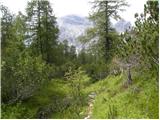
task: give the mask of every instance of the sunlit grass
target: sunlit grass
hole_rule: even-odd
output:
[[[123,88],[122,84],[125,80],[125,77],[120,76],[114,77],[109,77],[104,80],[109,82],[106,84],[106,88],[108,88],[108,91],[103,91],[99,94],[97,95],[94,106],[92,118],[96,119],[101,118],[103,119],[104,118],[106,119],[110,117],[117,118],[158,118],[158,93],[155,82],[155,78],[150,77],[147,73],[142,76],[140,76],[132,79],[135,80],[135,84],[133,80],[133,84],[128,87],[129,88],[121,89]],[[96,88],[100,85],[99,84],[95,84]],[[111,111],[109,108],[110,106],[112,109]],[[148,80],[146,79],[151,78]],[[115,112],[116,114],[113,113]],[[107,114],[110,113],[109,115]]]

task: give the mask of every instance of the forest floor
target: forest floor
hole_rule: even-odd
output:
[[[10,114],[5,116],[2,110],[2,118],[19,118],[23,116],[19,113],[22,107],[28,109],[25,112],[26,118],[50,118],[54,119],[59,118],[59,119],[68,118],[92,119],[123,118],[158,118],[158,104],[159,100],[158,91],[156,84],[156,79],[148,74],[146,74],[143,77],[140,73],[133,75],[133,84],[129,86],[125,86],[126,77],[124,75],[110,76],[104,79],[94,83],[91,83],[85,87],[82,91],[85,97],[83,106],[76,106],[68,107],[72,105],[71,101],[75,102],[70,97],[70,87],[68,82],[60,79],[54,79],[50,81],[46,87],[41,89],[33,96],[27,100],[23,101],[19,106],[16,112],[15,108],[10,106],[6,107],[5,112]],[[74,109],[79,109],[79,113],[77,117],[75,113],[74,114]]]

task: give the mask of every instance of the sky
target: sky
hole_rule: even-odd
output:
[[[91,7],[92,7],[91,3],[88,2],[92,0],[50,0],[51,5],[54,11],[55,16],[58,17],[62,17],[68,15],[74,14],[75,15],[84,16],[88,16],[88,13],[91,12]],[[133,25],[135,20],[134,18],[134,14],[137,13],[141,13],[143,12],[144,4],[147,0],[126,0],[130,6],[128,7],[126,7],[126,11],[122,12],[124,13],[119,13],[123,19],[127,20],[125,21],[130,21],[132,24]],[[22,11],[24,13],[27,3],[28,0],[1,0],[0,3],[8,7],[11,12],[16,14],[18,11]],[[113,24],[114,23],[117,22],[112,20]]]

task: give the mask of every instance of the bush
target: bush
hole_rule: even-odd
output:
[[[100,63],[94,64],[96,63],[92,64],[94,63],[90,64],[88,64],[84,66],[85,69],[88,75],[92,78],[92,82],[96,82],[97,81],[105,78],[109,73],[108,70],[110,69],[108,69],[106,64],[104,63]]]
[[[32,57],[27,53],[22,53],[14,65],[9,63],[8,60],[2,67],[2,102],[8,102],[13,103],[18,100],[22,100],[27,98],[33,95],[33,94],[40,86],[44,84],[48,79],[49,66],[44,63],[41,58],[42,57]],[[10,73],[10,75],[6,75],[9,73]]]
[[[4,119],[17,119],[24,118],[24,119],[28,118],[32,118],[32,112],[28,110],[30,109],[25,108],[21,103],[20,103],[19,103],[12,105],[8,105],[2,104],[1,107],[1,118]]]
[[[72,99],[72,103],[70,107],[69,108],[70,113],[72,113],[72,119],[74,115],[74,118],[80,118],[81,116],[82,106],[85,104],[86,100],[84,97],[84,95],[82,91],[84,88],[89,79],[82,70],[81,68],[76,69],[78,70],[73,70],[70,68],[68,72],[65,74],[65,78],[69,81],[70,89],[71,87],[70,94]]]

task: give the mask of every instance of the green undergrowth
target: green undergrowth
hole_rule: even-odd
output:
[[[125,85],[126,78],[124,75],[114,76],[107,77],[107,78],[94,84],[87,88],[87,91],[95,91],[98,93],[97,96],[95,100],[92,118],[96,119],[100,118],[103,119],[111,118],[109,119],[116,118],[153,118],[157,119],[158,117],[158,112],[159,114],[158,108],[159,104],[158,103],[159,99],[158,92],[158,88],[155,77],[152,76],[148,73],[142,73],[141,75],[135,74],[133,76],[133,81],[132,85],[126,86]]]
[[[83,94],[83,104],[78,106],[74,105],[74,101],[76,101],[72,98],[71,97],[71,89],[69,83],[69,81],[60,79],[53,79],[48,83],[37,91],[33,96],[28,99],[18,103],[10,105],[3,104],[2,107],[2,113],[1,117],[6,119],[13,118],[11,119],[26,118],[39,118],[37,115],[38,111],[42,110],[48,112],[45,118],[55,119],[59,118],[63,119],[76,118],[84,118],[84,117],[86,113],[87,105],[85,97],[85,94]],[[86,75],[85,77],[84,75],[83,79],[87,79]],[[74,112],[78,109],[79,113]],[[53,110],[49,111],[47,110],[51,108]]]
[[[44,108],[50,105],[54,105],[55,103],[55,101],[61,100],[68,95],[69,90],[68,83],[66,81],[57,79],[54,79],[48,83],[44,88],[44,86],[35,93],[35,95],[34,95],[28,99],[22,102],[21,102],[11,105],[2,104],[2,118],[6,118],[4,119],[10,118],[14,119],[19,118],[37,118],[37,112],[40,108]],[[24,114],[25,112],[25,116]],[[50,114],[49,116],[51,116]]]
[[[45,87],[43,87],[37,91],[37,93],[28,99],[22,102],[16,104],[10,105],[6,105],[2,104],[2,118],[38,118],[37,113],[39,110],[44,109],[44,110],[50,106],[52,106],[52,112],[48,113],[46,118],[58,119],[72,119],[79,118],[84,119],[87,115],[88,103],[88,95],[93,92],[97,93],[93,107],[92,114],[91,118],[96,119],[108,119],[117,118],[119,119],[124,118],[128,119],[135,118],[153,118],[157,119],[159,117],[158,114],[159,113],[158,108],[159,104],[158,87],[156,77],[150,75],[150,73],[148,72],[136,73],[136,72],[132,74],[133,82],[131,85],[127,86],[125,84],[127,78],[125,74],[118,75],[116,76],[112,75],[102,80],[92,83],[88,82],[90,81],[87,76],[80,78],[87,79],[82,90],[83,97],[81,102],[83,103],[78,105],[74,104],[75,99],[71,98],[70,92],[71,88],[68,81],[59,79],[54,79],[48,83]],[[74,112],[78,110],[78,113]],[[68,107],[66,105],[69,103]]]

